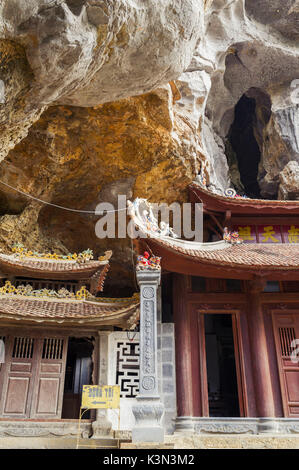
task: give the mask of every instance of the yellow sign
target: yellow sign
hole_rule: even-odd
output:
[[[81,408],[95,409],[102,408],[108,409],[119,408],[120,404],[120,386],[111,386],[87,385],[83,385],[82,398]]]

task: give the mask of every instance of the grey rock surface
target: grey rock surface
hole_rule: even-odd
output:
[[[201,34],[201,19],[203,12],[196,0],[165,0],[161,3],[157,0],[64,0],[3,0],[0,5],[0,30],[1,38],[0,51],[2,62],[0,66],[0,78],[4,84],[4,103],[0,105],[0,120],[2,139],[0,154],[2,158],[15,144],[25,136],[28,129],[46,107],[56,102],[79,106],[95,106],[99,104],[147,92],[179,76],[189,64],[196,44]],[[7,75],[7,69],[3,63],[5,57],[13,74]]]

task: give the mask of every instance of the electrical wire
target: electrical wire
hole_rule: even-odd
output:
[[[27,197],[44,204],[47,205],[64,210],[79,213],[84,213],[89,214],[100,215],[106,213],[113,213],[122,211],[127,210],[127,207],[113,210],[105,210],[97,212],[96,210],[90,211],[86,210],[82,210],[70,208],[59,205],[42,200],[36,197],[22,191],[0,180],[0,184],[2,184],[15,191]]]

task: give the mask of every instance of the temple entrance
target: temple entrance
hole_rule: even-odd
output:
[[[240,417],[240,411],[237,372],[234,335],[232,315],[228,314],[204,314],[204,336],[206,360],[207,387],[208,399],[208,415],[211,417]]]
[[[62,419],[78,419],[81,401],[82,389],[83,385],[92,384],[92,374],[93,368],[92,355],[94,347],[93,342],[93,338],[81,337],[83,338],[71,337],[69,339],[67,356],[65,380],[62,414]],[[87,411],[84,415],[85,420],[86,419],[90,418],[90,411]]]
[[[65,361],[68,341],[66,336],[42,336],[37,332],[33,334],[21,334],[16,331],[5,334],[5,361],[2,365],[0,376],[0,417],[17,418],[52,419],[61,417],[62,398],[65,370]]]

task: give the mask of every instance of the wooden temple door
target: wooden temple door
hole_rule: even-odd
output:
[[[47,338],[41,340],[39,344],[37,369],[30,416],[33,418],[60,418],[62,409],[63,396],[65,372],[67,348],[68,339],[64,337]]]
[[[67,338],[63,337],[47,338],[32,336],[24,336],[6,335],[5,362],[2,366],[0,374],[0,387],[2,390],[0,401],[0,416],[10,418],[60,418],[61,414],[67,346]]]
[[[11,336],[7,334],[5,345],[5,362],[2,366],[1,372],[2,392],[1,399],[0,416],[7,417],[24,418],[29,417],[35,370],[35,359],[36,339],[31,337]]]
[[[295,346],[295,339],[299,340],[299,313],[287,313],[281,314],[277,313],[273,313],[273,320],[274,332],[278,365],[282,398],[284,413],[285,417],[290,417],[299,418],[299,356],[294,356],[294,351],[299,345]]]

